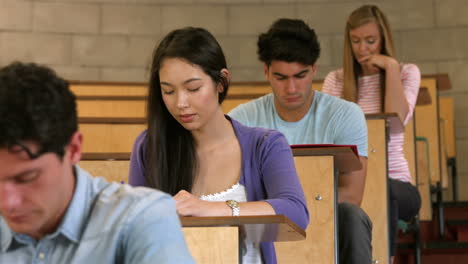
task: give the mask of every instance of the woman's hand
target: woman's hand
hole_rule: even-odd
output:
[[[391,67],[399,67],[399,65],[398,61],[391,57],[385,55],[379,54],[371,54],[373,55],[369,55],[361,57],[358,61],[363,67],[364,72],[375,73],[376,73],[381,69],[386,71]]]
[[[196,196],[184,190],[180,190],[173,198],[176,202],[176,207],[177,211],[180,216],[222,216],[229,215],[231,209],[223,202],[213,202],[205,201],[200,199]]]

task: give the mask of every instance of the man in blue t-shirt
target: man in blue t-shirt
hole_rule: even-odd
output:
[[[260,35],[258,41],[258,57],[264,64],[264,73],[272,88],[273,93],[241,105],[231,111],[228,115],[246,125],[275,129],[283,133],[290,144],[334,144],[357,145],[362,169],[357,171],[349,172],[340,172],[338,182],[338,197],[339,255],[340,263],[371,263],[372,256],[371,243],[372,224],[367,215],[360,207],[364,191],[367,163],[367,127],[363,112],[356,104],[316,91],[312,90],[312,82],[317,70],[316,62],[320,53],[320,48],[315,31],[307,26],[302,20],[286,19],[278,19],[267,32]]]

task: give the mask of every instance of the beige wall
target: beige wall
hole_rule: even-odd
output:
[[[364,3],[374,3],[380,6],[388,16],[394,31],[398,56],[402,61],[418,63],[423,73],[449,73],[454,88],[447,94],[455,96],[457,145],[460,182],[465,191],[461,198],[468,199],[468,103],[468,56],[468,2],[464,0],[382,0],[366,1],[342,0],[108,0],[0,0],[0,66],[15,60],[32,61],[49,65],[68,79],[119,81],[145,81],[147,66],[154,46],[161,36],[173,29],[188,25],[205,27],[217,37],[225,51],[234,81],[252,81],[263,80],[261,64],[256,59],[255,46],[257,34],[264,31],[276,18],[285,17],[304,19],[317,30],[322,47],[322,54],[319,63],[318,78],[323,78],[328,71],[339,67],[341,63],[344,22],[349,12]]]

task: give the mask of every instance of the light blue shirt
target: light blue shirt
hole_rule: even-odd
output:
[[[194,263],[186,245],[173,199],[162,192],[141,187],[137,188],[116,183],[108,183],[100,178],[93,178],[88,173],[76,166],[76,184],[73,197],[62,221],[57,230],[38,241],[27,235],[14,233],[8,226],[4,219],[0,216],[0,263],[74,263],[79,264],[136,263],[140,264],[151,263]]]
[[[247,103],[240,105],[229,112],[228,115],[247,126],[256,127],[260,127],[277,130],[283,133],[290,145],[299,144],[325,144],[356,145],[360,156],[368,157],[367,149],[368,145],[367,138],[367,126],[364,114],[358,105],[318,91],[314,91],[314,96],[312,104],[306,115],[300,120],[296,122],[286,122],[279,116],[274,105],[274,97],[271,93]]]

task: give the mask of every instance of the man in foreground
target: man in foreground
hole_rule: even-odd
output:
[[[134,188],[116,183],[108,183],[102,179],[93,177],[76,165],[81,159],[82,135],[78,130],[75,96],[70,91],[67,83],[48,68],[34,64],[14,63],[0,70],[0,263],[96,263],[193,263],[184,240],[174,202],[171,197],[161,192],[143,188]]]

